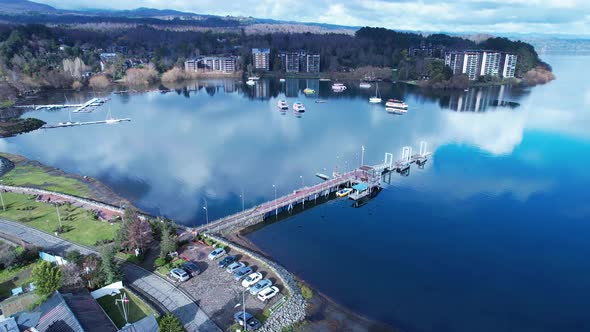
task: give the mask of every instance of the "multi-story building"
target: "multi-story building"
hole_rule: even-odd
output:
[[[203,56],[195,59],[185,61],[185,71],[190,72],[218,72],[229,73],[238,71],[239,56]]]
[[[514,78],[515,76],[515,72],[517,61],[518,56],[514,54],[505,54],[503,58],[502,57],[503,63],[501,67],[502,67],[502,77],[507,78]]]
[[[270,68],[270,49],[266,48],[254,48],[253,50],[252,48],[253,64],[253,70],[268,71]]]
[[[281,54],[282,65],[286,73],[295,73],[300,71],[300,53],[294,52],[286,52]]]
[[[485,51],[478,50],[474,51],[457,51],[445,53],[445,65],[450,67],[454,75],[459,74],[466,74],[470,80],[474,80],[481,76],[486,76],[509,78],[514,77],[517,59],[517,55],[493,51]]]
[[[487,76],[485,75],[497,77],[499,76],[501,57],[502,54],[499,52],[494,52],[484,51],[482,54],[480,76]]]
[[[288,73],[295,73],[299,72],[316,73],[320,72],[320,54],[309,54],[304,51],[299,52],[284,52],[280,54],[281,61],[282,65],[284,71]]]
[[[462,73],[463,61],[463,53],[461,52],[447,52],[445,55],[445,65],[449,66],[451,69],[454,75]]]
[[[320,71],[320,55],[318,54],[307,54],[306,57],[306,72],[311,73],[319,73]]]

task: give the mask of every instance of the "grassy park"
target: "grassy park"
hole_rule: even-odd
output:
[[[64,175],[60,175],[56,172],[52,172],[42,166],[23,163],[21,157],[8,154],[0,153],[0,155],[11,160],[15,163],[15,168],[0,178],[2,184],[16,186],[33,187],[83,197],[91,197],[91,191],[87,184],[75,178]]]
[[[63,231],[59,236],[67,240],[84,245],[93,246],[99,241],[109,240],[113,239],[120,226],[119,224],[97,220],[93,212],[68,204],[58,206]],[[12,220],[22,222],[29,226],[52,234],[58,229],[59,223],[56,207],[55,205],[36,201],[34,196],[7,192],[2,194],[6,208],[5,212],[0,209],[0,216]]]

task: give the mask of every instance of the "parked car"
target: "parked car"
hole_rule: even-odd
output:
[[[248,288],[252,286],[262,279],[263,277],[261,273],[260,272],[256,272],[247,276],[242,282],[242,286],[246,288]]]
[[[259,292],[257,297],[260,301],[264,302],[270,299],[275,296],[279,293],[279,289],[275,286],[271,286],[264,289]]]
[[[190,262],[190,261],[183,264],[182,267],[189,275],[194,277],[195,276],[199,275],[201,273],[200,269],[196,263],[194,262]]]
[[[253,316],[253,315],[247,312],[246,312],[241,311],[234,314],[234,318],[235,322],[239,324],[240,326],[244,326],[244,319],[246,323],[245,330],[248,331],[253,331],[259,329],[262,325],[259,320],[254,317]]]
[[[233,276],[236,281],[240,281],[241,280],[251,273],[253,272],[252,268],[248,266],[244,267],[243,267],[235,271]]]
[[[226,253],[224,249],[222,248],[218,248],[214,250],[208,255],[208,259],[210,260],[214,260],[217,259]]]
[[[188,280],[190,277],[188,273],[184,270],[179,268],[173,268],[170,272],[171,277],[181,282]]]
[[[218,267],[223,268],[227,267],[230,264],[234,262],[237,258],[237,256],[233,256],[232,254],[232,256],[228,256],[224,257],[221,261],[218,262]]]
[[[268,279],[264,279],[262,280],[261,280],[253,286],[249,290],[252,295],[256,295],[262,290],[268,287],[272,286],[272,282]]]
[[[246,266],[247,265],[243,262],[235,262],[231,264],[225,270],[229,273],[233,273],[239,269]]]

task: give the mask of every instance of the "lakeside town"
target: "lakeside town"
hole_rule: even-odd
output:
[[[499,109],[489,125],[499,132],[484,132],[496,142],[477,145],[477,153],[505,157],[511,149],[498,145],[520,139],[519,133],[499,133],[512,123],[509,110],[520,108],[518,97],[532,87],[556,80],[552,66],[530,43],[507,37],[414,32],[365,26],[358,28],[319,26],[244,18],[190,15],[180,12],[143,8],[133,12],[89,12],[59,9],[27,0],[16,0],[0,10],[0,185],[0,332],[132,332],[255,331],[270,332],[359,331],[398,332],[414,329],[413,325],[382,318],[390,314],[384,308],[376,318],[334,298],[332,292],[355,287],[368,294],[389,285],[366,286],[375,277],[403,274],[413,269],[412,262],[399,263],[392,272],[380,261],[394,250],[387,238],[371,239],[365,226],[390,234],[374,221],[389,222],[399,217],[380,215],[377,209],[386,209],[381,192],[389,190],[403,196],[402,180],[431,181],[435,147],[445,146],[446,140],[425,130],[434,114],[442,110],[440,133],[459,136],[455,153],[475,153],[462,147],[481,139],[482,123],[459,115]],[[317,224],[335,217],[343,227],[355,227],[351,237],[327,227],[309,237],[309,241],[338,247],[338,253],[323,256],[321,250],[295,252],[286,242],[280,257],[249,235],[270,225],[281,225],[312,210]],[[291,270],[292,257],[299,255],[319,270],[326,261],[341,262],[335,271],[340,281],[316,278],[302,264]],[[402,220],[430,218],[427,204],[413,204],[404,198],[408,213]],[[372,141],[397,141],[390,145],[380,144],[370,157],[364,139],[374,133],[392,133]],[[208,153],[236,156],[209,161],[208,169],[194,163]],[[399,291],[401,307],[411,302],[412,278],[408,272],[407,295]],[[282,235],[308,232],[308,224],[290,225]],[[366,258],[367,252],[347,253],[359,245],[384,255]],[[427,323],[435,330],[459,326],[442,320]],[[444,296],[441,290],[426,282],[415,287]],[[450,180],[454,195],[469,198],[469,193]],[[295,154],[285,164],[272,161],[274,154]],[[24,147],[23,140],[47,142],[37,150]],[[71,149],[70,141],[86,141],[85,153]],[[321,145],[323,150],[296,150],[292,147],[307,144]],[[360,125],[354,111],[366,113],[370,126]],[[299,166],[317,157],[316,173]],[[362,276],[362,283],[345,280],[352,269]],[[254,147],[261,150],[250,158],[236,152]],[[287,186],[281,180],[294,172],[301,174]],[[485,160],[463,155],[463,161],[485,164]],[[191,196],[190,208],[174,195]],[[131,150],[146,157],[132,164]],[[213,128],[206,115],[227,126]],[[378,274],[359,263],[385,269]],[[229,189],[219,183],[239,178]],[[219,188],[205,188],[214,176]],[[334,288],[316,288],[327,280]],[[525,202],[534,192],[516,197]],[[230,111],[235,121],[223,123]],[[178,158],[169,158],[168,150],[176,151]],[[340,113],[328,113],[331,103]],[[505,187],[514,179],[498,180]],[[253,100],[235,97],[237,91]],[[426,108],[424,99],[438,108]],[[264,144],[276,140],[273,150]],[[400,131],[412,125],[411,134]],[[267,236],[281,240],[278,232]],[[336,115],[344,120],[329,123]],[[160,173],[144,171],[159,167]]]

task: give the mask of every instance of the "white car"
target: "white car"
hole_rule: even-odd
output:
[[[250,294],[256,296],[259,292],[268,287],[272,286],[272,282],[268,279],[265,279],[261,280],[249,289]]]
[[[265,302],[265,301],[270,299],[275,296],[279,293],[279,289],[275,286],[270,286],[272,287],[268,287],[259,292],[257,297],[260,301]]]
[[[229,273],[233,273],[239,269],[246,266],[246,264],[242,262],[233,262],[235,263],[231,263],[226,269],[227,272]]]
[[[184,270],[179,268],[175,268],[170,271],[170,276],[180,282],[182,282],[188,280],[190,277],[188,273]]]
[[[248,288],[255,284],[263,278],[262,274],[260,272],[256,272],[249,275],[242,281],[242,286],[246,288]]]
[[[214,260],[222,256],[226,253],[224,249],[222,248],[218,248],[214,250],[208,255],[208,259],[210,260]]]

